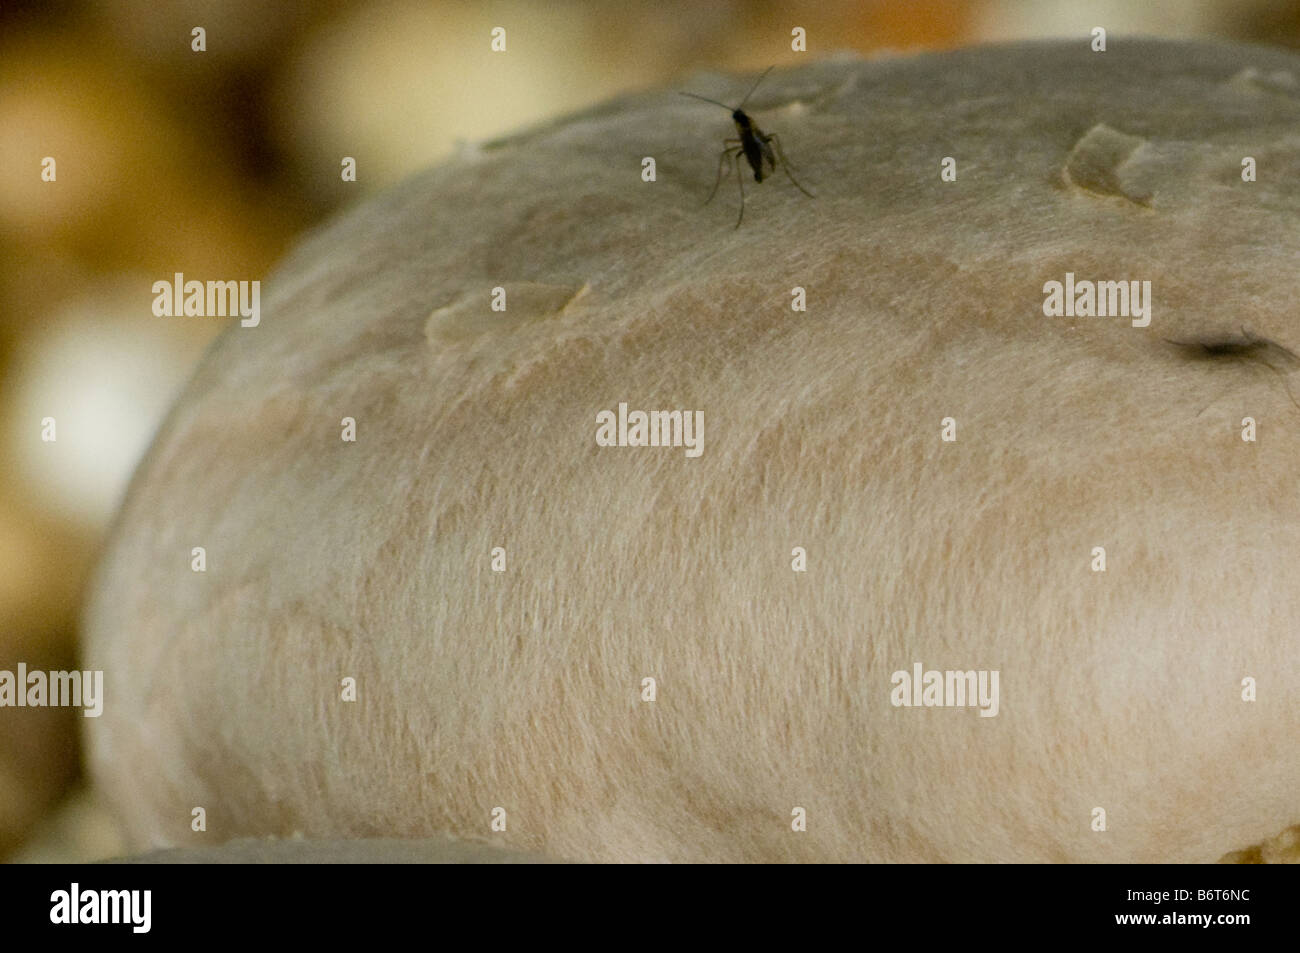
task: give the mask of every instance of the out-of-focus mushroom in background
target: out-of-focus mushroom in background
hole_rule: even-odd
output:
[[[15,0],[0,8],[0,666],[75,667],[77,611],[85,579],[139,454],[221,321],[153,316],[151,283],[179,272],[196,278],[261,279],[297,236],[332,213],[447,155],[459,140],[476,140],[598,102],[617,93],[676,80],[694,69],[737,70],[800,62],[846,48],[861,52],[953,47],[974,42],[1075,34],[1101,24],[1116,33],[1224,37],[1293,45],[1300,43],[1300,6],[1289,0],[1176,0],[1146,4],[979,0],[690,3],[592,2],[568,4],[417,2],[186,2],[144,7],[129,0],[83,0],[52,11],[43,3]],[[92,806],[75,792],[79,770],[76,713],[60,709],[0,709],[0,857],[77,858],[112,853],[116,841],[87,820]],[[489,51],[489,30],[508,28],[508,54]],[[358,181],[348,184],[338,176],[342,156],[357,158]],[[809,53],[790,52],[790,29],[807,29]],[[41,441],[41,419],[57,418],[58,442]],[[41,182],[41,160],[56,159],[57,181]],[[191,50],[191,29],[206,29],[206,52]]]

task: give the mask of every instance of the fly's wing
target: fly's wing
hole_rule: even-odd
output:
[[[753,170],[755,181],[762,182],[775,168],[775,158],[772,148],[763,135],[756,130],[754,135],[747,136],[743,142],[745,157],[748,163]]]
[[[763,174],[760,179],[770,174],[775,170],[776,162],[774,151],[767,137],[761,139],[762,145],[762,162]]]

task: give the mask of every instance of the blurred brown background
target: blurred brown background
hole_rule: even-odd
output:
[[[761,0],[522,2],[283,0],[91,0],[63,5],[5,0],[0,5],[0,668],[70,669],[77,665],[76,632],[80,595],[118,500],[167,407],[209,341],[231,319],[154,317],[151,284],[178,271],[199,279],[262,279],[296,235],[329,215],[451,152],[457,141],[485,138],[637,88],[682,82],[694,70],[753,70],[843,51],[942,49],[975,43],[1052,36],[1087,38],[1092,26],[1105,26],[1111,43],[1126,34],[1223,38],[1300,47],[1300,0],[815,0],[792,4]],[[112,855],[122,846],[79,780],[79,710],[0,708],[0,859],[75,860]],[[490,30],[507,28],[507,53],[490,52]],[[807,29],[808,53],[790,51],[790,30]],[[58,442],[41,441],[41,419],[57,418]],[[357,182],[340,180],[343,156],[356,157]],[[40,180],[44,156],[56,158],[57,181]],[[206,52],[191,50],[192,28],[206,29]]]

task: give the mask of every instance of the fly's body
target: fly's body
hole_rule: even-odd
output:
[[[753,171],[755,181],[760,182],[775,169],[776,159],[773,149],[760,129],[746,113],[739,109],[732,114],[739,136],[738,140],[744,157]]]
[[[790,171],[778,138],[775,134],[765,134],[742,108],[770,70],[770,66],[745,96],[740,105],[734,108],[720,102],[690,93],[682,94],[729,109],[738,134],[736,138],[724,140],[724,148],[719,157],[719,164],[714,186],[704,204],[711,202],[717,191],[725,161],[729,158],[734,159],[741,198],[740,213],[735,227],[739,228],[743,218],[745,200],[740,164],[742,155],[752,170],[755,181],[761,183],[779,165],[793,184],[808,197],[815,197],[798,182]]]

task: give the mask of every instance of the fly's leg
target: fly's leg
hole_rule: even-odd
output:
[[[815,195],[803,187],[795,178],[790,170],[788,161],[785,156],[777,134],[770,134],[765,137],[765,141],[773,145],[783,170],[792,183],[802,192],[809,197],[815,197]]]
[[[720,154],[718,167],[714,185],[708,197],[703,204],[706,205],[710,203],[715,196],[719,185],[721,175],[725,161],[731,154],[735,150],[740,148],[740,139],[728,139],[723,141],[726,147]]]

